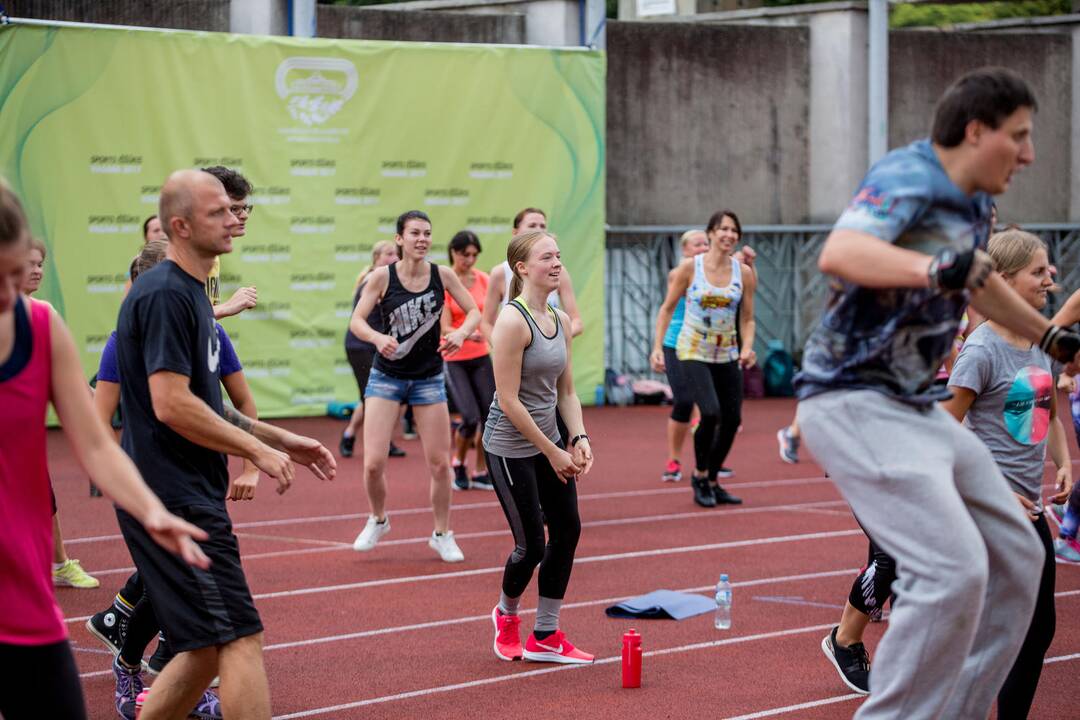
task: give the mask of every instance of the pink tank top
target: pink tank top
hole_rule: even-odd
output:
[[[0,382],[0,500],[0,608],[0,643],[19,645],[42,645],[60,642],[68,637],[62,614],[56,602],[52,580],[51,566],[53,549],[50,490],[46,461],[46,409],[51,397],[51,343],[48,304],[30,301],[32,348],[29,363],[13,377]]]

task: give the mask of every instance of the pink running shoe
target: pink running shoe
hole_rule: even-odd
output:
[[[660,479],[664,482],[677,482],[682,480],[681,464],[679,460],[671,459],[668,462]]]
[[[527,639],[524,651],[524,658],[536,662],[551,662],[565,664],[588,664],[594,662],[594,656],[577,649],[568,641],[561,630],[558,630],[540,642],[532,632]]]
[[[492,612],[492,619],[495,627],[494,652],[497,657],[503,660],[510,661],[521,660],[523,653],[519,632],[520,624],[520,618],[516,615],[503,615],[497,605]]]

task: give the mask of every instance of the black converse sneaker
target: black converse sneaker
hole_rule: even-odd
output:
[[[121,610],[114,602],[109,608],[93,615],[86,623],[86,628],[93,636],[97,638],[112,652],[114,656],[118,655],[122,646],[127,633],[130,611]]]
[[[854,643],[847,647],[840,646],[836,641],[837,625],[822,641],[821,646],[823,652],[836,669],[842,681],[854,692],[865,695],[870,693],[869,683],[870,663],[868,654],[863,643]]]

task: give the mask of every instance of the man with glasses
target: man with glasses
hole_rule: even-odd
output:
[[[213,166],[201,169],[214,176],[222,183],[230,199],[230,210],[239,222],[232,231],[233,238],[242,237],[246,234],[246,223],[253,210],[253,205],[247,202],[247,198],[251,194],[252,186],[242,174],[224,166]],[[214,308],[215,319],[219,320],[226,317],[237,315],[246,310],[255,307],[257,300],[257,292],[255,286],[239,288],[228,301],[219,304],[220,298],[220,258],[215,258],[214,264],[206,284],[207,293]]]

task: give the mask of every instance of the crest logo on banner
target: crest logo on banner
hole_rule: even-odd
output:
[[[356,92],[358,85],[358,74],[353,62],[343,59],[310,57],[292,57],[284,60],[277,68],[275,79],[276,92],[286,103],[291,116],[296,120],[308,126],[321,125],[333,117]]]

